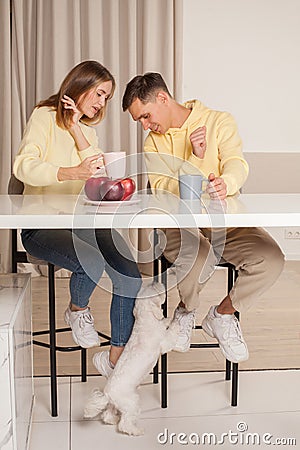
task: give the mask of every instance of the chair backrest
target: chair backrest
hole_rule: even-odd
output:
[[[12,174],[9,181],[8,188],[8,194],[11,195],[19,195],[23,194],[24,190],[24,183],[16,178],[14,174]]]
[[[11,256],[12,272],[17,272],[17,263],[24,263],[28,262],[26,252],[24,251],[19,251],[18,248],[17,229],[11,229]],[[8,188],[8,195],[22,195],[24,190],[24,185],[21,181],[16,178],[14,174],[12,174],[9,181]]]
[[[149,179],[147,183],[146,190],[147,194],[152,194],[152,190],[151,185]]]
[[[18,251],[18,229],[11,229],[11,250],[12,268],[12,272],[17,272],[17,263],[29,263],[37,265],[47,265],[48,263],[47,261],[37,258],[31,255],[25,251]],[[16,178],[14,174],[12,174],[9,181],[8,188],[8,195],[22,195],[24,191],[24,183]],[[55,266],[56,271],[60,269],[60,267]]]

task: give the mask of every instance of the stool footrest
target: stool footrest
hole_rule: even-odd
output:
[[[84,349],[82,347],[78,345],[74,345],[64,346],[55,345],[54,347],[55,351],[66,352],[72,352],[80,350]],[[97,331],[98,335],[102,338],[106,340],[105,342],[101,342],[99,346],[105,346],[110,345],[110,340],[111,338],[107,335],[101,332]],[[51,344],[46,342],[40,341],[33,339],[33,344],[36,345],[46,348],[52,348]],[[41,331],[36,331],[32,333],[34,337],[35,336],[49,335],[50,334],[50,330],[39,330]],[[61,328],[55,329],[55,333],[68,332],[72,331],[70,327],[64,327],[66,328]]]
[[[219,344],[215,343],[192,343],[191,345],[190,343],[190,348],[219,348]]]
[[[55,351],[67,352],[71,352],[80,350],[83,348],[80,346],[56,346],[54,347]],[[48,348],[52,348],[49,343],[45,343],[40,341],[33,340],[33,344],[43,347]]]

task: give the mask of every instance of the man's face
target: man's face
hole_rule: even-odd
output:
[[[155,102],[150,102],[144,105],[139,99],[135,99],[131,105],[128,110],[132,117],[134,121],[139,121],[142,125],[145,130],[150,130],[157,133],[161,134],[165,134],[171,126],[171,121],[170,112],[168,107],[168,103],[164,97],[158,94],[156,98]]]

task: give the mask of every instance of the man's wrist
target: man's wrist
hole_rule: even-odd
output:
[[[193,153],[197,158],[202,159],[203,159],[205,154],[206,148],[200,147],[199,146],[196,148],[193,147]]]

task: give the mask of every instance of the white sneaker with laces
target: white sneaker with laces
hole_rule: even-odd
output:
[[[217,339],[219,343],[220,349],[226,359],[232,362],[237,363],[247,360],[249,357],[247,346],[242,334],[239,322],[234,314],[216,314],[216,306],[212,306],[202,323],[202,328],[208,335]]]
[[[71,327],[72,331],[72,335],[75,342],[77,344],[84,348],[89,348],[101,345],[100,344],[100,339],[97,332],[94,327],[94,321],[93,317],[90,312],[90,308],[88,306],[86,309],[77,311],[71,311],[70,307],[68,307],[64,315],[65,322]]]
[[[189,312],[185,308],[178,306],[174,313],[174,320],[178,321],[180,325],[180,329],[175,347],[173,349],[174,351],[181,352],[186,352],[190,349],[190,344],[192,329],[195,323],[195,310]]]
[[[107,378],[112,374],[113,370],[113,368],[109,360],[109,350],[105,350],[94,354],[94,355],[92,360],[95,367],[99,373],[103,376]]]

